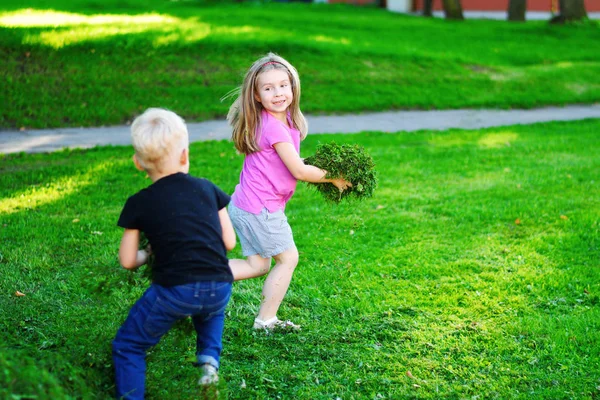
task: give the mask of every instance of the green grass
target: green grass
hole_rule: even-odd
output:
[[[340,113],[396,109],[440,109],[474,107],[527,108],[539,106],[597,102],[600,98],[600,30],[596,21],[560,27],[543,21],[520,23],[474,20],[455,22],[394,14],[378,8],[296,3],[292,4],[247,2],[237,5],[226,2],[147,0],[4,0],[0,6],[0,78],[4,81],[0,88],[0,128],[38,128],[124,124],[151,105],[173,109],[190,121],[223,118],[229,105],[219,99],[241,83],[242,74],[256,58],[269,51],[274,51],[289,59],[299,70],[303,84],[303,111],[310,113]]]
[[[600,394],[600,209],[598,119],[569,123],[553,123],[482,130],[386,134],[369,131],[360,135],[309,136],[303,146],[303,157],[312,154],[319,142],[355,143],[367,148],[376,162],[380,185],[371,200],[330,206],[314,191],[301,183],[287,211],[302,258],[279,316],[303,325],[299,333],[267,335],[250,329],[260,298],[261,279],[236,283],[227,315],[221,373],[223,398],[235,399],[597,399]],[[0,398],[30,399],[111,398],[113,385],[110,343],[133,302],[140,296],[148,282],[140,275],[118,267],[117,252],[121,231],[115,224],[126,197],[149,183],[130,161],[131,147],[109,147],[47,154],[19,154],[0,157]],[[148,399],[187,399],[199,395],[195,384],[198,372],[192,367],[194,336],[190,325],[182,322],[148,356]],[[209,178],[229,193],[235,186],[242,160],[229,142],[204,142],[191,145],[191,173]]]

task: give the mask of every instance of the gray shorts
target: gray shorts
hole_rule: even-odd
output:
[[[263,208],[260,214],[253,214],[240,209],[230,203],[228,209],[231,220],[240,242],[242,249],[243,256],[245,257],[257,254],[264,258],[269,258],[295,247],[292,230],[282,209],[271,214],[267,209]]]

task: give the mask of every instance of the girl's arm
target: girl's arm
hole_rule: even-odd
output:
[[[226,208],[224,208],[219,211],[219,216],[222,229],[222,238],[226,248],[229,251],[235,247],[236,243],[236,235]]]
[[[137,268],[146,263],[148,258],[149,252],[146,250],[138,250],[139,244],[140,231],[136,229],[125,229],[122,238],[119,250],[119,260],[121,264],[125,269],[132,270]]]
[[[329,178],[325,178],[327,171],[314,166],[304,164],[303,160],[299,156],[292,144],[287,142],[279,142],[274,145],[274,147],[280,157],[292,175],[298,180],[315,183],[331,183],[337,187],[341,191],[342,191],[352,186],[352,183],[342,178],[331,179]]]

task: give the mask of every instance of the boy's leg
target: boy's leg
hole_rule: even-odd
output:
[[[197,360],[200,365],[209,364],[218,369],[220,362],[220,356],[222,349],[222,336],[224,328],[224,310],[209,317],[198,315],[192,317],[193,324],[197,333]]]
[[[116,390],[116,397],[131,400],[144,398],[146,364],[145,360],[146,350],[158,343],[160,339],[171,327],[175,320],[167,314],[157,301],[156,287],[152,285],[134,305],[130,311],[126,320],[120,328],[112,344],[112,353],[115,370]]]
[[[221,282],[207,282],[212,285],[212,289],[208,292],[201,290],[204,292],[202,308],[202,313],[192,316],[192,321],[197,333],[197,357],[198,363],[202,366],[206,364],[214,367],[214,377],[211,377],[211,382],[200,382],[203,383],[210,383],[216,381],[216,371],[219,367],[222,348],[222,336],[224,328],[224,312],[231,296],[231,291],[232,285]]]
[[[218,369],[220,355],[222,348],[222,337],[224,326],[224,312],[229,301],[231,294],[232,284],[223,282],[199,282],[197,285],[198,289],[197,296],[201,303],[201,312],[192,316],[193,324],[197,333],[197,356],[199,364],[210,364]]]
[[[235,281],[253,278],[267,274],[269,271],[271,263],[271,258],[264,258],[257,254],[255,255],[248,256],[246,260],[238,259],[229,259],[229,265],[234,277]]]
[[[269,274],[264,283],[262,292],[263,300],[259,310],[258,319],[265,321],[269,320],[275,317],[282,301],[287,291],[293,275],[294,270],[298,263],[299,257],[297,249],[293,247],[275,256],[276,263]]]

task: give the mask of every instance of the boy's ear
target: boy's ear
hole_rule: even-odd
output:
[[[180,157],[180,165],[184,165],[188,164],[189,160],[189,148],[186,148],[182,150]]]
[[[144,169],[138,160],[135,154],[134,154],[132,158],[135,165],[138,170],[143,171],[144,171]]]

